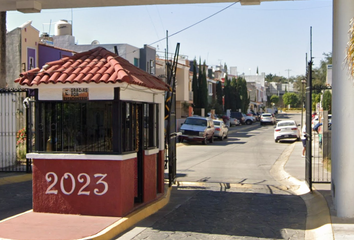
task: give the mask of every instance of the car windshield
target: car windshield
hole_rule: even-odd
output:
[[[207,126],[207,120],[201,119],[192,118],[188,118],[185,120],[185,124],[194,125],[203,126]]]
[[[295,123],[293,122],[280,122],[279,124],[278,122],[278,127],[287,126],[295,126]]]
[[[217,121],[214,121],[214,125],[221,125],[221,122]]]

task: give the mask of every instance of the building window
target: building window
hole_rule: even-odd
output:
[[[213,94],[212,83],[208,83],[208,92],[209,96],[212,96]]]
[[[154,60],[150,60],[150,61],[146,63],[146,71],[151,74],[155,74]]]
[[[155,74],[155,72],[154,61],[152,60],[150,60],[150,74]]]
[[[139,67],[139,59],[138,58],[134,58],[134,66]]]

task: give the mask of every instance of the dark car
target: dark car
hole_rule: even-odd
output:
[[[231,120],[233,118],[235,118],[239,120],[240,124],[245,124],[245,119],[242,113],[240,112],[231,112],[230,115]]]

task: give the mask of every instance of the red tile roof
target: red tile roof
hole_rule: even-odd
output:
[[[47,63],[42,69],[36,68],[20,74],[20,77],[14,81],[24,86],[25,85],[31,86],[43,84],[72,83],[119,83],[124,82],[149,88],[168,91],[169,86],[160,79],[136,67],[124,59],[101,47],[98,47],[86,52],[82,52],[70,57],[65,57],[59,60]]]

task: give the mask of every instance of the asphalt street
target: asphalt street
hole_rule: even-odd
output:
[[[289,188],[276,180],[270,172],[274,164],[280,157],[283,151],[290,147],[293,142],[281,143],[274,143],[273,134],[273,126],[259,126],[258,122],[254,125],[231,128],[231,132],[227,141],[218,141],[206,146],[190,143],[178,148],[177,184],[173,189],[170,202],[165,208],[141,222],[129,231],[115,238],[120,240],[129,239],[305,239],[306,221],[307,214],[305,202],[301,197],[292,193]],[[287,114],[287,118],[293,117]],[[294,115],[295,119],[300,116]]]
[[[7,184],[0,185],[0,220],[4,219],[23,212],[32,209],[32,181],[26,181],[22,182]]]

